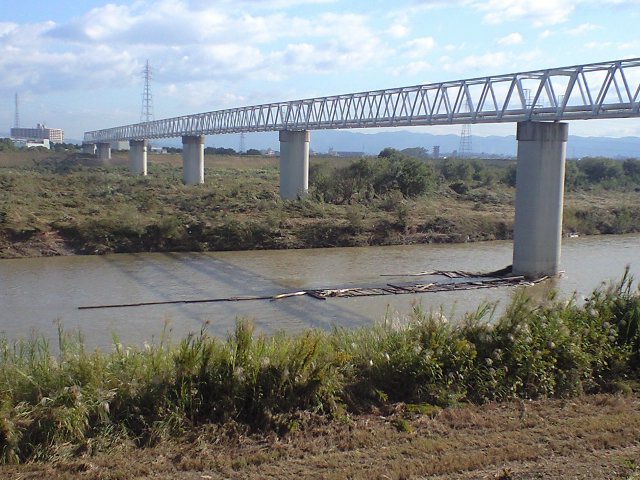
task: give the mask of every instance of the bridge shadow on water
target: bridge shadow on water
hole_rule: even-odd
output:
[[[106,256],[105,260],[122,275],[140,287],[130,302],[200,300],[250,296],[270,296],[293,291],[290,287],[248,269],[204,253],[181,253],[131,254],[132,261],[124,263],[122,257]],[[353,327],[372,323],[372,318],[338,305],[345,300],[322,301],[306,296],[297,296],[278,300],[232,301],[209,303],[179,303],[168,305],[145,306],[135,307],[142,309],[153,309],[171,317],[181,331],[193,331],[205,328],[214,335],[223,337],[233,329],[238,318],[249,318],[259,330],[269,333],[280,331],[294,332],[309,328],[329,329],[335,325]],[[128,307],[123,310],[129,310],[134,307]]]

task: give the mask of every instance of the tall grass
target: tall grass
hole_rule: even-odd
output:
[[[329,332],[312,330],[293,336],[282,333],[271,337],[256,333],[251,323],[241,319],[226,341],[211,337],[203,330],[176,343],[164,336],[142,347],[122,346],[116,337],[111,352],[86,351],[82,337],[59,330],[59,343],[54,350],[42,336],[14,341],[0,339],[0,452],[2,463],[47,459],[107,448],[125,439],[145,446],[205,423],[244,424],[245,428],[285,432],[295,425],[295,415],[304,410],[332,416],[348,410],[365,411],[397,401],[444,406],[465,402],[481,402],[519,398],[561,397],[622,388],[627,381],[640,378],[640,295],[627,271],[618,282],[594,291],[586,302],[562,301],[552,296],[537,304],[521,292],[515,294],[505,313],[496,319],[494,305],[485,305],[453,324],[440,312],[427,312],[416,306],[403,321],[394,320],[355,330],[336,328]]]

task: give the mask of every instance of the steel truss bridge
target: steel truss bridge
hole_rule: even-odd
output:
[[[461,80],[249,106],[188,115],[88,132],[84,136],[84,142],[89,143],[249,132],[337,129],[514,122],[527,121],[556,121],[636,117],[640,115],[640,58],[629,59]]]

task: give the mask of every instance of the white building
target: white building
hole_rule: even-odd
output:
[[[42,147],[50,150],[50,143],[49,139],[42,139],[38,140],[32,139],[33,140],[19,139],[11,139],[16,147],[31,148]]]

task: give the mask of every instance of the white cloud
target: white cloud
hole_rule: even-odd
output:
[[[395,38],[402,38],[406,37],[410,33],[410,29],[406,24],[400,23],[394,23],[387,31],[389,35]]]
[[[600,27],[596,25],[588,23],[583,23],[571,29],[567,30],[567,33],[571,35],[581,35],[588,32],[599,29]]]
[[[587,42],[584,46],[589,49],[596,49],[609,48],[612,46],[612,42],[604,42],[590,41],[592,42]]]
[[[494,74],[507,64],[509,59],[507,55],[503,52],[494,52],[480,55],[473,55],[465,57],[459,60],[453,60],[449,58],[443,58],[442,68],[447,71],[459,73],[469,71],[486,71]]]
[[[512,33],[508,35],[497,39],[496,44],[504,46],[515,45],[523,43],[523,38],[521,34],[517,33]]]
[[[490,24],[498,24],[518,20],[525,20],[530,21],[535,27],[541,27],[565,22],[575,7],[575,1],[569,0],[489,0],[487,1],[475,0],[472,5],[478,10],[484,13],[484,21]]]
[[[386,32],[390,36],[395,39],[402,39],[407,37],[411,34],[411,29],[410,25],[412,16],[412,12],[404,10],[394,11],[387,14],[384,19],[385,23],[390,25]]]
[[[396,77],[406,76],[407,75],[414,76],[420,74],[424,72],[433,70],[433,66],[429,62],[423,61],[413,61],[401,66],[391,70],[390,74]]]
[[[547,29],[543,31],[537,36],[541,39],[545,39],[555,35],[555,32]]]
[[[433,50],[436,45],[436,43],[433,37],[419,37],[411,40],[405,43],[402,48],[403,48],[405,56],[409,58],[416,59],[423,58],[429,55]]]
[[[381,63],[391,52],[372,30],[367,16],[347,13],[322,13],[314,17],[297,16],[285,11],[272,12],[273,5],[267,7],[261,2],[242,0],[247,4],[261,4],[250,14],[229,0],[214,3],[196,0],[139,0],[127,5],[110,4],[94,9],[64,24],[48,23],[19,25],[0,22],[0,77],[4,78],[1,88],[12,90],[18,86],[43,92],[71,89],[80,86],[91,89],[138,83],[143,63],[148,57],[156,74],[156,80],[167,84],[185,82],[195,83],[215,78],[221,81],[235,82],[258,78],[277,81],[292,75],[343,72]],[[288,6],[309,3],[327,3],[326,0],[282,0],[278,4]],[[261,8],[268,10],[262,15],[256,12]]]

